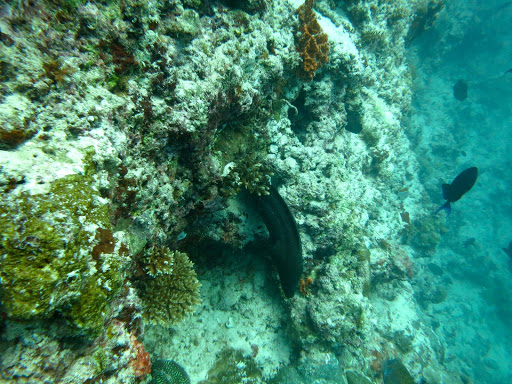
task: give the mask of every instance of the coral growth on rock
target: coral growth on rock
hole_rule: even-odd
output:
[[[225,383],[238,384],[257,384],[261,383],[261,372],[256,365],[253,359],[249,356],[244,356],[243,351],[227,348],[221,352],[214,366],[208,371],[208,379],[200,382],[199,384],[221,384]]]
[[[313,9],[314,0],[306,0],[298,9],[300,24],[299,29],[300,33],[297,44],[297,49],[302,59],[302,69],[299,75],[308,80],[312,80],[317,70],[328,61],[329,48],[328,37],[323,31],[317,19]]]
[[[353,341],[361,330],[363,325],[365,308],[368,304],[367,300],[363,295],[363,289],[366,282],[369,278],[368,261],[358,261],[356,265],[361,269],[358,273],[358,278],[349,276],[357,271],[351,271],[350,260],[355,261],[357,257],[353,259],[350,257],[328,265],[320,272],[315,282],[318,287],[317,293],[309,299],[306,308],[312,324],[322,336],[322,338],[336,346],[342,345]]]
[[[120,383],[135,383],[143,379],[151,370],[149,356],[141,343],[142,327],[140,302],[130,284],[126,283],[119,294],[111,301],[108,316],[105,321],[100,335],[93,340],[70,339],[67,332],[56,322],[51,325],[23,325],[15,322],[7,321],[7,329],[8,339],[2,341],[2,355],[0,360],[1,378],[7,382],[27,383],[44,382],[56,382],[67,384],[93,382]]]
[[[67,320],[76,333],[95,336],[101,331],[105,310],[108,302],[122,286],[123,272],[129,260],[120,242],[115,240],[110,227],[108,207],[101,200],[93,186],[92,171],[90,167],[84,175],[68,175],[52,183],[47,194],[30,195],[22,192],[14,200],[4,200],[0,207],[0,249],[3,255],[0,261],[0,275],[2,279],[2,301],[7,317],[16,320],[38,320],[51,318],[57,312]]]

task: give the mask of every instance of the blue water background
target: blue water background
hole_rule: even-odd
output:
[[[420,176],[432,201],[438,205],[442,205],[441,183],[448,183],[461,171],[472,165],[479,167],[479,178],[474,188],[458,202],[453,204],[453,212],[446,222],[446,231],[437,250],[430,260],[443,268],[445,272],[444,282],[448,295],[444,302],[429,306],[424,312],[440,340],[446,346],[445,365],[449,370],[473,376],[476,383],[512,383],[512,260],[502,250],[512,239],[512,73],[504,73],[512,67],[512,6],[502,1],[446,1],[446,6],[432,29],[423,34],[409,49],[409,59],[414,79],[413,105],[406,123],[412,146],[420,162]],[[468,83],[468,98],[464,101],[455,100],[452,87],[460,78]]]

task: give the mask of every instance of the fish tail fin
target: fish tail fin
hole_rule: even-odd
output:
[[[448,199],[448,197],[447,197],[449,192],[450,186],[450,184],[442,184],[442,195],[444,199]]]
[[[446,201],[443,205],[436,210],[435,215],[437,215],[441,210],[445,211],[447,216],[449,216],[451,212],[451,206],[449,201]]]

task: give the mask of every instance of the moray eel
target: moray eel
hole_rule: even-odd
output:
[[[272,259],[277,269],[280,279],[282,288],[287,298],[292,298],[298,287],[298,283],[302,274],[303,268],[302,248],[299,233],[294,218],[285,202],[276,189],[271,186],[269,191],[269,195],[264,195],[260,196],[252,195],[256,202],[257,208],[269,233]]]

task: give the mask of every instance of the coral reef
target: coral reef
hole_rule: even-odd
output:
[[[299,19],[300,23],[299,30],[300,34],[298,38],[297,47],[302,59],[302,69],[300,76],[308,80],[312,80],[317,70],[328,61],[329,48],[328,37],[323,31],[319,23],[313,10],[314,0],[306,0],[298,9]]]
[[[346,372],[347,384],[372,384],[372,382],[366,377],[360,373],[353,371],[348,371]]]
[[[346,384],[345,376],[343,368],[339,361],[331,354],[326,353],[324,354],[319,354],[314,357],[306,359],[301,359],[295,363],[281,369],[275,377],[268,381],[271,384],[284,384],[288,383],[303,384],[314,382],[319,382],[327,384]]]
[[[186,254],[178,251],[172,252],[165,248],[153,247],[144,253],[140,259],[141,269],[146,271],[146,275],[136,276],[133,281],[143,302],[145,319],[153,323],[168,324],[182,320],[200,301],[199,293],[200,285],[193,267],[192,263]]]
[[[255,135],[254,133],[259,131],[258,124],[254,122],[252,123],[238,123],[234,125],[227,123],[216,139],[214,144],[213,151],[220,154],[219,160],[221,161],[222,174],[221,175],[219,190],[222,195],[226,197],[233,197],[243,189],[247,190],[258,195],[267,194],[270,182],[270,177],[274,174],[265,159],[266,155],[268,151],[269,141],[265,134]]]
[[[412,308],[416,305],[409,281],[414,271],[401,243],[384,250],[383,239],[395,239],[404,227],[398,216],[406,208],[413,218],[424,202],[401,121],[410,103],[410,87],[403,42],[416,11],[434,6],[438,1],[347,1],[335,7],[332,2],[307,0],[298,10],[298,22],[293,22],[297,2],[285,0],[217,1],[43,1],[14,2],[1,10],[0,61],[0,188],[2,196],[0,211],[2,295],[6,329],[2,334],[2,366],[8,380],[25,376],[30,381],[141,382],[151,369],[157,381],[162,363],[151,364],[148,352],[160,357],[187,356],[183,364],[193,382],[223,382],[225,376],[237,382],[263,382],[281,370],[280,378],[298,377],[297,382],[344,382],[343,369],[378,375],[385,359],[400,357],[415,378],[423,366],[438,367],[432,346]],[[263,222],[235,195],[242,190],[266,196],[272,176],[295,222],[302,244],[301,268],[311,278],[306,295],[296,295],[284,304],[272,269],[263,256],[269,249],[251,251],[249,244],[266,236]],[[199,278],[203,286],[201,309],[178,324],[199,302]],[[398,201],[397,194],[407,184],[412,192],[406,201]],[[435,233],[437,223],[425,231]]]
[[[208,371],[208,379],[198,383],[201,384],[220,384],[224,383],[239,384],[245,383],[250,384],[255,384],[262,383],[261,378],[261,372],[256,365],[252,358],[244,356],[242,351],[228,348],[221,352],[214,366]]]
[[[154,279],[159,276],[168,275],[173,272],[174,260],[175,253],[171,251],[166,247],[160,247],[153,245],[143,252],[139,258],[139,266],[143,273]]]
[[[149,356],[140,342],[142,332],[141,311],[140,302],[131,286],[127,283],[118,295],[110,303],[109,314],[105,321],[101,334],[94,340],[72,339],[57,322],[44,326],[33,324],[28,326],[15,322],[8,321],[6,329],[7,340],[2,340],[2,355],[0,359],[0,367],[2,371],[1,381],[23,383],[46,382],[57,382],[67,384],[103,381],[107,383],[123,382],[130,383],[140,382],[151,370]]]
[[[150,358],[149,353],[145,351],[144,345],[140,343],[134,335],[130,335],[130,344],[133,351],[133,360],[130,361],[129,364],[133,370],[135,378],[144,377],[152,372],[152,364]]]
[[[441,240],[441,235],[446,229],[442,219],[430,216],[413,221],[413,222],[409,231],[411,240],[410,242],[413,247],[426,252],[433,252]]]
[[[36,134],[36,130],[33,125],[29,124],[34,112],[30,104],[29,100],[20,95],[11,95],[9,103],[3,104],[0,110],[0,149],[13,149]]]
[[[272,265],[262,257],[247,251],[226,249],[216,244],[209,244],[200,254],[205,259],[201,262],[194,257],[196,267],[202,283],[201,291],[202,301],[200,308],[184,320],[169,327],[147,325],[144,339],[150,353],[165,359],[180,358],[179,363],[187,370],[192,382],[205,380],[209,371],[215,364],[222,351],[227,347],[242,351],[244,357],[252,357],[264,377],[272,377],[280,367],[282,360],[289,364],[293,346],[288,336],[289,314],[279,289],[279,281],[272,276]]]

